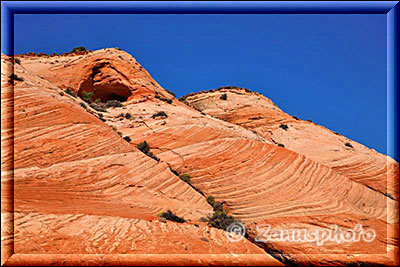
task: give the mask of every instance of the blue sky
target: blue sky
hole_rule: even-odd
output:
[[[62,53],[81,45],[93,50],[108,47],[119,47],[134,56],[164,88],[170,89],[180,96],[193,92],[229,85],[239,86],[260,92],[272,100],[285,111],[302,119],[309,119],[382,153],[387,152],[386,105],[386,15],[377,14],[371,15],[329,14],[319,15],[281,14],[223,15],[156,14],[96,15],[27,15],[17,14],[14,18],[14,48],[16,54],[29,52]]]

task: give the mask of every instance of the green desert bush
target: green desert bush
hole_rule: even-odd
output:
[[[185,219],[176,215],[170,210],[166,211],[168,212],[163,212],[159,214],[159,217],[162,217],[168,220],[176,222],[181,223],[185,222]]]
[[[105,104],[106,106],[106,108],[115,107],[122,107],[122,105],[120,101],[116,100],[110,100]]]
[[[138,149],[145,154],[146,154],[150,151],[150,147],[146,141],[142,141],[144,142],[139,143],[137,146]]]
[[[352,148],[353,148],[352,144],[348,142],[347,143],[346,141],[345,146]]]
[[[168,104],[172,104],[172,99],[165,98],[160,96],[159,94],[158,96],[158,92],[155,96],[155,98],[168,103]]]
[[[78,52],[86,52],[86,48],[83,46],[80,46],[73,48],[71,52],[73,53]]]
[[[105,104],[103,103],[95,104],[97,103],[91,103],[88,105],[97,111],[102,112],[107,112],[106,107],[105,109]]]
[[[208,219],[204,217],[202,217],[198,220],[201,222],[208,222]]]
[[[208,196],[207,199],[208,204],[212,206],[214,211],[216,212],[221,211],[225,210],[223,208],[223,203],[221,202],[216,201],[213,196]]]
[[[159,162],[160,160],[159,158],[155,156],[151,151],[150,153],[150,147],[146,141],[142,141],[144,142],[139,143],[137,146],[138,149],[145,154],[150,157]]]
[[[129,143],[130,141],[131,143],[131,138],[128,136],[124,136],[123,139]]]
[[[168,116],[164,111],[160,111],[152,115],[153,120],[154,119],[158,117],[163,117],[167,118]]]
[[[90,103],[92,103],[94,94],[95,93],[91,92],[83,91],[82,94],[82,98],[85,102]]]
[[[76,94],[70,89],[72,88],[67,88],[65,91],[66,94],[71,95],[71,96],[76,98]]]
[[[180,179],[189,184],[191,184],[190,180],[190,176],[187,174],[180,174],[179,177]]]
[[[208,222],[209,226],[220,229],[225,230],[226,230],[229,225],[237,221],[233,216],[227,215],[225,211],[216,211],[208,220]]]
[[[229,225],[235,222],[241,222],[232,216],[227,214],[226,210],[224,208],[224,202],[220,202],[215,200],[213,196],[209,196],[208,198],[207,196],[207,201],[213,208],[214,212],[212,216],[207,218],[208,225],[215,228],[226,230]],[[202,218],[200,218],[200,221],[205,220]]]
[[[146,155],[155,160],[158,162],[161,160],[151,152],[147,152],[149,153],[146,153]]]
[[[280,126],[279,127],[286,131],[287,131],[289,127],[285,124],[280,124]]]
[[[217,89],[217,90],[224,89],[237,89],[241,87],[233,86],[222,86],[218,88]]]
[[[10,84],[11,82],[13,85],[14,81],[24,81],[24,80],[23,78],[16,75],[16,74],[11,74],[9,77]]]
[[[165,89],[169,94],[175,97],[176,97],[176,94],[173,92],[167,89]]]

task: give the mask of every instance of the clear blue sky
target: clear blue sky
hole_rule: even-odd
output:
[[[108,47],[119,47],[131,54],[142,64],[163,87],[172,90],[179,96],[192,92],[228,85],[245,87],[262,93],[271,99],[286,112],[304,119],[310,119],[382,153],[386,153],[386,91],[386,15],[302,15],[298,14],[284,15],[273,14],[257,15],[134,15],[53,15],[15,15],[15,53],[35,52],[58,53],[69,51],[74,47],[81,45],[93,50]]]

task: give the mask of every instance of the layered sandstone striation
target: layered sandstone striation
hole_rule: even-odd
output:
[[[187,95],[181,103],[165,90],[126,52],[116,49],[104,49],[85,54],[47,57],[22,56],[20,65],[15,65],[15,72],[25,80],[16,83],[13,91],[3,70],[12,69],[10,57],[2,56],[2,83],[8,90],[2,91],[2,109],[10,108],[14,97],[14,120],[2,116],[7,126],[2,131],[2,146],[14,145],[14,150],[4,157],[8,172],[2,173],[2,185],[14,179],[15,250],[21,253],[122,253],[223,254],[222,262],[226,264],[280,264],[267,253],[285,263],[320,264],[345,264],[359,262],[394,265],[398,248],[398,192],[394,189],[398,182],[398,164],[384,156],[316,124],[296,119],[280,110],[272,101],[261,95],[242,88],[228,88]],[[333,241],[319,247],[315,242],[292,243],[283,241],[257,242],[257,226],[267,224],[276,229],[293,228],[311,230],[327,230],[334,224],[344,231],[360,225],[376,231],[376,238],[371,242],[338,243]],[[248,238],[236,243],[228,241],[224,231],[209,227],[198,219],[212,215],[212,208],[205,200],[209,195],[223,202],[228,213],[241,220],[247,228]],[[93,92],[93,99],[121,101],[120,106],[97,110],[81,99],[83,91]],[[184,223],[160,222],[156,215],[167,208],[188,220]],[[137,144],[148,142],[153,158],[139,151]],[[175,172],[191,175],[190,185],[179,179]],[[66,89],[76,92],[77,98],[61,92]],[[9,205],[3,216],[8,216],[13,208]],[[13,161],[15,165],[14,178],[11,171]],[[200,264],[212,263],[210,257]],[[353,149],[344,145],[350,141]],[[3,201],[10,203],[11,195]],[[253,253],[254,259],[244,256]],[[236,258],[232,253],[242,255]],[[220,98],[225,93],[226,100]]]
[[[222,88],[218,90],[203,91],[183,97],[185,103],[199,110],[216,118],[238,125],[255,132],[264,138],[276,144],[282,144],[286,148],[306,156],[314,161],[325,165],[357,182],[367,186],[398,200],[398,178],[399,170],[398,163],[391,158],[379,153],[324,127],[309,121],[301,120],[282,111],[269,99],[262,95],[244,88]],[[223,94],[227,94],[227,100],[220,99]]]
[[[233,208],[233,213],[238,212],[237,216],[243,217],[246,211],[253,216],[249,221],[273,224],[278,228],[298,228],[300,224],[305,229],[315,229],[315,221],[326,226],[332,217],[326,215],[331,214],[339,226],[345,221],[349,229],[360,223],[369,225],[373,229],[384,229],[381,233],[384,238],[380,241],[376,240],[368,245],[355,243],[352,248],[336,246],[320,248],[302,244],[302,250],[311,253],[327,253],[331,251],[346,253],[354,248],[365,253],[379,253],[387,249],[396,255],[398,240],[398,229],[395,225],[398,220],[398,163],[392,159],[314,123],[293,117],[279,109],[273,102],[262,95],[247,89],[227,87],[216,90],[204,91],[185,96],[180,99],[195,109],[219,119],[235,124],[250,130],[274,144],[284,153],[280,157],[276,152],[262,153],[259,149],[248,152],[249,158],[245,162],[251,160],[253,165],[247,169],[235,167],[231,173],[233,179],[217,179],[226,183],[223,189],[218,190],[215,181],[211,186],[215,192],[221,191],[226,199],[228,187],[235,192],[234,196],[239,198],[238,209]],[[321,262],[317,257],[295,256],[299,251],[290,244],[283,242],[269,242],[269,251],[286,252],[298,261],[313,262]],[[242,185],[240,192],[231,185],[247,172],[253,178],[245,181],[251,190],[243,191]],[[266,183],[266,197],[250,197],[255,188],[260,189]],[[334,255],[325,262],[340,262],[344,259]],[[388,264],[388,258],[376,257],[376,261],[382,264]],[[200,171],[201,177],[210,184],[210,176]],[[247,148],[235,153],[235,155],[243,157]],[[260,159],[257,165],[257,154],[264,154],[265,158]],[[263,208],[257,208],[257,198],[263,204]],[[255,172],[254,166],[260,166],[260,173]],[[363,214],[355,210],[359,208],[368,212]],[[230,176],[228,169],[224,168],[224,175]],[[364,202],[362,198],[372,200],[369,204]],[[228,148],[223,153],[233,154]],[[352,207],[350,212],[346,207],[349,203]],[[271,177],[271,184],[267,183],[267,177]],[[286,219],[296,221],[289,224]],[[345,143],[350,143],[353,147],[348,147]],[[284,200],[279,206],[279,199]],[[314,176],[319,178],[313,182]],[[371,210],[378,213],[372,215]],[[258,175],[263,179],[257,180]],[[208,166],[208,173],[212,172]],[[254,186],[250,185],[254,179]],[[231,201],[232,208],[235,201]],[[293,206],[289,203],[293,199]],[[290,157],[291,152],[296,152]]]
[[[205,223],[194,225],[194,221],[211,213],[212,208],[201,194],[173,174],[166,163],[153,160],[125,141],[110,127],[106,124],[79,99],[67,94],[57,85],[32,73],[22,64],[13,66],[10,58],[2,54],[2,152],[2,200],[2,264],[13,254],[142,254],[202,254],[211,253],[229,255],[222,257],[225,261],[240,264],[241,260],[236,260],[229,254],[260,254],[256,262],[280,263],[246,239],[231,245],[223,230],[209,228]],[[169,221],[161,222],[156,214],[167,209],[188,220],[182,224]],[[19,77],[16,81],[9,80],[12,72]],[[209,263],[203,258],[203,264]]]
[[[30,57],[24,56],[20,58],[23,66],[31,73],[40,77],[63,89],[69,88],[81,97],[84,91],[94,93],[93,100],[100,99],[104,102],[111,100],[127,101],[132,99],[143,100],[154,97],[156,92],[165,95],[165,97],[170,97],[140,64],[129,54],[119,49],[111,48],[94,51],[84,55],[79,53],[62,56],[44,57]]]

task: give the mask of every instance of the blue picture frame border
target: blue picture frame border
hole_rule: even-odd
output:
[[[267,1],[243,1],[239,2],[223,1],[203,1],[199,2],[183,1],[118,1],[112,2],[104,1],[14,1],[1,1],[1,52],[13,56],[14,32],[14,14],[142,14],[386,14],[387,18],[387,153],[398,159],[399,155],[399,76],[399,1]]]

